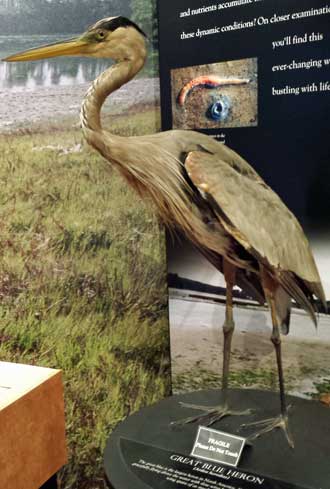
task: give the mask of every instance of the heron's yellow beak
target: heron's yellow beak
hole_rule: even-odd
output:
[[[67,56],[82,55],[86,54],[87,49],[90,44],[86,38],[77,37],[77,38],[68,40],[56,43],[46,45],[21,52],[8,57],[2,60],[7,62],[30,61],[38,60],[48,58],[62,56]]]

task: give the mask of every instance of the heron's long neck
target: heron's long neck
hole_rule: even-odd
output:
[[[120,61],[101,74],[93,83],[86,94],[86,95],[82,104],[80,117],[82,126],[84,130],[89,131],[98,132],[102,130],[101,119],[101,112],[102,106],[109,95],[133,78],[137,72],[141,69],[145,60],[139,59]]]

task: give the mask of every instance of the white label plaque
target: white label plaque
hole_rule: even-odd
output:
[[[214,462],[225,464],[233,467],[237,467],[244,447],[247,439],[241,437],[205,427],[203,426],[199,426],[197,436],[192,450],[191,455],[196,457]]]

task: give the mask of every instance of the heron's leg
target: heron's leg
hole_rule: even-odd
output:
[[[194,416],[172,423],[174,425],[180,425],[193,422],[198,422],[204,425],[209,426],[227,416],[234,415],[247,415],[251,413],[251,410],[240,411],[229,408],[228,397],[228,382],[230,365],[231,345],[235,325],[233,317],[233,289],[235,282],[236,271],[235,266],[223,259],[223,268],[226,285],[226,302],[225,321],[223,325],[224,344],[223,349],[222,387],[222,399],[220,404],[216,406],[207,406],[184,403],[180,403],[182,407],[199,410],[203,412],[204,414]]]
[[[280,402],[281,412],[279,416],[263,420],[253,423],[242,425],[245,427],[251,426],[260,427],[260,430],[249,437],[249,441],[255,439],[264,434],[272,431],[276,428],[281,428],[284,432],[290,447],[294,449],[294,442],[289,428],[288,413],[291,406],[287,406],[285,394],[284,377],[282,361],[281,344],[281,338],[279,324],[276,313],[276,308],[273,290],[276,290],[276,286],[273,286],[271,277],[264,275],[263,284],[267,299],[270,307],[273,327],[272,331],[271,340],[274,346],[275,350],[277,364],[280,395]]]
[[[229,378],[230,362],[232,338],[233,336],[235,325],[233,315],[233,289],[235,282],[236,271],[235,267],[224,259],[224,273],[226,284],[226,302],[225,321],[223,325],[224,344],[223,347],[223,361],[222,384],[222,394],[224,407],[228,405],[228,388]]]

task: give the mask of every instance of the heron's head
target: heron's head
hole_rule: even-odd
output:
[[[60,56],[84,56],[102,58],[111,58],[116,61],[120,61],[134,59],[140,59],[144,61],[146,54],[145,34],[135,23],[124,17],[119,16],[106,18],[97,22],[81,35],[72,39],[42,46],[18,53],[8,57],[3,61],[9,61],[13,62],[22,61],[31,61]]]

